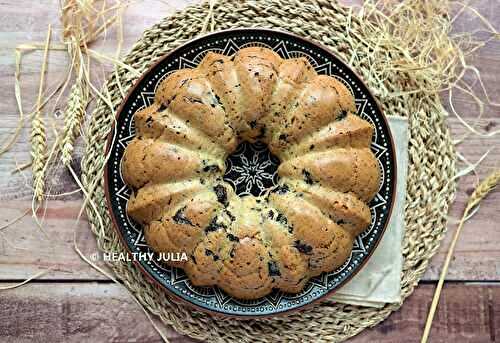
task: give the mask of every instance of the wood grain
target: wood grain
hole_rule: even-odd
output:
[[[43,230],[50,239],[40,232],[30,214],[8,228],[0,230],[0,286],[23,279],[49,267],[53,269],[38,281],[21,288],[2,292],[0,298],[0,340],[9,342],[54,341],[74,342],[87,341],[138,341],[159,342],[160,338],[142,312],[122,287],[111,283],[80,259],[72,247],[75,232],[79,248],[87,255],[97,251],[95,240],[89,229],[85,216],[75,223],[82,201],[80,193],[59,197],[51,197],[46,209]],[[478,213],[465,225],[447,279],[460,282],[446,283],[431,335],[431,342],[500,342],[500,191],[495,191],[484,200]],[[49,22],[55,27],[54,42],[60,38],[59,0],[15,0],[0,3],[0,144],[6,140],[17,125],[18,113],[14,95],[14,49],[18,44],[43,41]],[[30,172],[11,174],[16,165],[29,161],[29,121],[27,121],[18,141],[6,155],[0,156],[0,227],[31,208]],[[372,330],[366,330],[352,342],[417,342],[421,333],[434,285],[422,284],[398,312]],[[128,50],[145,29],[170,13],[198,0],[147,0],[133,2],[124,13],[124,51]],[[500,136],[488,139],[472,135],[456,148],[469,162],[476,162],[487,150],[492,149],[478,169],[479,179],[500,165]],[[471,61],[478,69],[492,99],[498,101],[500,94],[500,39],[480,50]],[[23,56],[22,77],[23,106],[28,113],[36,100],[42,52],[32,52]],[[473,174],[460,179],[455,201],[449,213],[450,218],[458,219],[478,179]],[[58,168],[50,173],[47,187],[53,195],[74,191],[77,187],[65,168]],[[437,280],[452,232],[457,228],[450,219],[448,234],[424,276],[425,284]],[[51,52],[47,80],[49,87],[54,87],[64,73],[68,60],[63,52]],[[462,117],[472,123],[478,115],[478,108],[471,97],[455,91],[453,104]],[[500,1],[472,0],[469,5],[476,8],[499,29]],[[483,117],[475,127],[484,132],[500,129],[500,106],[487,105]],[[453,23],[453,32],[471,32],[483,26],[466,11]],[[115,30],[107,31],[107,39],[94,44],[93,49],[110,54],[116,52]],[[455,116],[451,115],[447,120],[454,138],[460,138],[467,133]],[[173,342],[192,342],[168,328],[165,333]],[[81,138],[76,148],[74,167],[78,173],[83,147]],[[54,118],[62,105],[47,107],[46,118]],[[474,89],[480,91],[475,74],[467,73],[464,80],[475,85]],[[443,95],[443,105],[451,111],[447,96]],[[343,0],[346,4],[358,3],[362,0]],[[94,79],[97,85],[101,83],[104,75]],[[467,280],[493,282],[471,284]],[[484,37],[484,32],[475,34]]]
[[[497,342],[500,338],[500,284],[446,284],[442,292],[439,306],[434,319],[429,342],[466,342],[470,343],[489,342]],[[402,309],[394,313],[386,320],[372,330],[366,330],[351,342],[380,342],[389,343],[408,342],[419,342],[434,290],[434,285],[421,285],[405,302]]]
[[[0,244],[0,261],[4,266],[0,272],[0,280],[20,280],[26,278],[40,270],[51,266],[55,269],[42,278],[53,280],[77,279],[82,280],[101,280],[105,278],[79,258],[73,249],[73,237],[76,229],[78,245],[87,255],[96,251],[95,239],[89,230],[84,216],[75,228],[75,222],[82,203],[80,194],[53,199],[48,201],[43,228],[52,240],[47,240],[43,234],[39,232],[32,217],[28,215],[22,220],[3,231],[5,238],[14,245],[28,250],[15,249],[3,240]],[[493,192],[484,200],[478,213],[467,223],[457,246],[454,260],[451,265],[448,276],[448,280],[463,280],[488,281],[500,280],[500,232],[499,228],[500,218],[500,192]],[[0,199],[3,209],[0,213],[0,225],[20,215],[31,208],[31,190],[22,191],[25,180],[22,175],[5,175],[0,173],[0,182],[9,177],[12,186],[4,187]],[[457,228],[451,220],[460,218],[468,197],[474,188],[475,177],[471,175],[461,179],[455,201],[449,214],[451,219],[447,229],[451,232]],[[472,137],[462,146],[458,147],[469,160],[475,162],[484,154],[485,147],[500,146],[500,135],[491,139]],[[447,235],[436,256],[432,260],[423,280],[437,280],[449,243],[451,235]],[[56,192],[67,192],[77,188],[67,170],[60,168],[51,180],[52,189],[59,187]],[[479,178],[484,178],[488,172],[496,166],[500,160],[500,149],[495,148],[489,154],[479,169]],[[449,121],[453,135],[458,138],[466,133],[462,125],[453,117]],[[0,166],[14,165],[12,161],[4,160]],[[500,127],[500,118],[489,118]],[[38,213],[43,216],[44,210]],[[79,148],[78,155],[83,152]]]
[[[35,283],[26,287],[3,292],[0,301],[0,334],[3,342],[142,342],[162,342],[160,337],[141,309],[122,286],[114,284],[82,282],[84,283],[59,283],[55,284]],[[190,342],[173,330],[165,330],[165,334],[171,342]]]
[[[0,333],[5,341],[26,342],[31,341],[42,342],[53,341],[76,342],[84,341],[99,342],[160,342],[160,338],[137,305],[121,285],[102,283],[34,283],[22,288],[5,291],[0,299]],[[441,304],[436,315],[430,338],[432,342],[466,342],[471,343],[494,342],[500,339],[500,285],[496,284],[461,285],[447,284],[442,293]],[[402,308],[372,330],[366,330],[351,341],[355,342],[415,343],[419,341],[434,287],[430,285],[421,285],[405,303]],[[168,329],[168,337],[173,342],[193,342],[193,340],[184,338]]]

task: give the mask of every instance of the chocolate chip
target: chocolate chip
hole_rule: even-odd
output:
[[[341,110],[341,111],[335,119],[337,121],[339,121],[347,117],[348,113],[346,110]]]
[[[204,172],[219,172],[220,170],[219,166],[215,165],[207,165],[209,166],[205,166],[203,169]]]
[[[225,110],[223,105],[221,101],[219,96],[216,94],[215,93],[212,99],[215,105],[221,106],[223,110]]]
[[[273,193],[276,193],[281,195],[286,194],[289,190],[289,189],[288,185],[284,184],[276,187],[273,191]]]
[[[311,175],[307,170],[303,169],[302,172],[302,174],[304,178],[304,180],[307,184],[312,185],[314,182]]]
[[[227,214],[231,221],[235,221],[236,219],[236,218],[229,210],[225,210],[226,215]]]
[[[205,233],[213,232],[225,227],[225,225],[218,223],[217,222],[217,217],[214,217],[210,222],[204,229]]]
[[[288,223],[288,221],[285,215],[281,213],[280,212],[276,218],[276,221],[284,225],[287,225]]]
[[[230,233],[228,233],[227,236],[228,239],[233,242],[239,242],[239,238],[236,236]]]
[[[300,240],[296,240],[294,243],[294,246],[300,253],[309,254],[311,253],[313,248],[309,245],[301,242]]]
[[[179,224],[184,224],[192,226],[196,226],[187,218],[186,219],[184,212],[186,208],[186,206],[183,207],[177,211],[173,217],[174,222],[178,223]]]
[[[269,276],[281,276],[281,274],[278,266],[276,262],[274,261],[269,261],[268,264],[268,272]]]
[[[162,112],[166,110],[167,108],[167,106],[165,104],[161,103],[158,109],[159,112]]]
[[[264,138],[264,137],[266,133],[266,127],[262,127],[261,126],[260,131],[259,135],[255,138],[260,139]]]
[[[217,200],[222,204],[225,206],[227,206],[228,205],[227,194],[226,188],[222,185],[219,184],[219,185],[214,186],[214,191],[217,197]]]
[[[205,249],[205,255],[208,256],[212,256],[213,260],[215,261],[219,260],[220,257],[218,255],[214,254],[214,252],[208,249]]]

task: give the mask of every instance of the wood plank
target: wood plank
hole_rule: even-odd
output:
[[[479,211],[465,224],[447,275],[447,280],[500,280],[500,249],[498,249],[500,238],[500,189],[496,189],[482,201]],[[471,162],[475,164],[489,148],[493,148],[477,169],[477,176],[470,174],[459,179],[457,193],[448,215],[450,219],[447,226],[448,232],[443,241],[438,252],[433,258],[424,276],[424,280],[435,280],[439,278],[439,274],[449,247],[452,236],[457,227],[457,221],[461,218],[469,197],[473,192],[478,181],[483,179],[494,170],[500,168],[500,135],[492,138],[483,138],[472,136],[455,148]],[[456,118],[451,117],[447,120],[454,138],[462,137],[466,132],[464,128]],[[489,122],[500,128],[500,119],[494,118],[488,118],[480,122],[481,126]],[[457,167],[460,171],[466,166],[462,163],[458,163]]]
[[[439,306],[434,319],[431,333],[429,338],[429,342],[466,342],[470,343],[489,342],[497,342],[500,338],[500,284],[445,284],[441,296]],[[400,310],[394,313],[385,321],[371,330],[365,330],[351,342],[383,342],[387,343],[412,342],[419,343],[434,290],[434,285],[420,285],[416,290],[405,302]]]
[[[0,104],[0,113],[7,115],[13,119],[17,119],[17,107],[14,95],[14,73],[15,67],[14,50],[19,44],[44,42],[48,24],[52,24],[54,34],[52,40],[55,44],[60,42],[61,24],[59,18],[59,0],[46,0],[34,2],[29,0],[20,0],[9,4],[0,4],[2,9],[0,16],[0,92],[3,96],[3,100]],[[132,2],[124,12],[123,19],[123,46],[122,53],[126,53],[139,38],[143,31],[175,11],[198,1],[195,0],[159,0],[161,1]],[[22,83],[23,103],[26,109],[33,107],[37,95],[42,52],[38,51],[24,55],[22,67]],[[65,52],[52,51],[50,55],[46,86],[55,85],[65,70],[68,62]],[[106,33],[106,37],[92,44],[91,48],[110,55],[115,55],[117,37],[114,25]],[[22,25],[16,20],[11,19],[20,17],[24,19]],[[104,71],[110,71],[112,66],[106,63]],[[100,74],[100,68],[92,70],[93,74]],[[102,75],[101,80],[95,84],[99,85],[102,83]]]
[[[4,236],[0,236],[0,280],[21,280],[48,268],[53,268],[42,278],[61,280],[73,279],[86,280],[107,280],[105,276],[95,270],[80,258],[73,247],[73,241],[75,234],[79,249],[87,256],[91,253],[97,251],[96,242],[89,229],[87,220],[85,216],[77,223],[75,222],[83,202],[79,199],[70,201],[54,201],[49,203],[42,225],[44,233],[40,231],[30,213],[3,232]],[[21,215],[31,208],[31,204],[25,201],[11,201],[3,203],[2,218],[15,218]],[[45,209],[41,209],[38,215],[42,218]],[[1,219],[0,223],[5,223],[5,219]]]
[[[0,13],[0,67],[0,94],[4,94],[4,100],[0,105],[0,113],[8,113],[15,116],[17,112],[13,93],[14,67],[13,49],[20,44],[30,42],[40,42],[44,40],[46,30],[49,22],[53,25],[55,34],[53,41],[57,41],[60,30],[59,15],[59,2],[55,0],[45,0],[34,3],[29,0],[20,0],[13,3],[2,4],[2,13]],[[124,24],[133,23],[133,25],[124,25],[124,34],[123,51],[127,51],[138,38],[145,29],[151,26],[165,16],[192,3],[197,3],[197,0],[160,0],[162,1],[133,2],[124,13]],[[500,57],[500,42],[493,41],[477,53],[474,61],[482,75],[483,80],[491,95],[499,94],[500,88],[498,77],[500,70],[500,64],[496,63]],[[41,52],[29,54],[23,64],[23,91],[27,108],[33,104],[37,93],[39,68],[41,61]],[[481,10],[484,15],[496,25],[499,19],[492,14],[500,12],[500,3],[486,0],[474,0],[471,5]],[[49,79],[55,80],[57,75],[64,69],[67,61],[63,53],[54,52],[49,63]],[[464,116],[475,117],[477,110],[472,106],[473,100],[464,94],[457,94],[456,107],[462,110]],[[115,31],[112,27],[108,32],[106,41],[96,43],[93,47],[102,51],[111,52],[115,49]],[[471,20],[471,16],[463,15],[454,24],[455,31],[470,31],[470,27],[480,27],[478,21]],[[344,4],[361,3],[357,0],[343,0]],[[22,24],[13,19],[19,17],[25,18]],[[473,81],[472,77],[468,74],[467,81]],[[493,112],[496,108],[489,107]]]
[[[3,341],[28,342],[162,342],[161,338],[138,305],[123,287],[115,284],[102,283],[35,283],[13,290],[3,291],[0,300],[0,334]],[[163,332],[171,342],[192,342],[171,329],[164,328]]]
[[[12,249],[0,236],[0,280],[20,280],[50,266],[55,270],[43,277],[46,282],[37,282],[18,289],[2,292],[0,299],[0,336],[7,341],[25,342],[32,341],[120,341],[126,340],[160,342],[159,338],[141,311],[122,287],[114,284],[81,282],[54,283],[49,280],[104,280],[104,277],[82,262],[72,249],[73,233],[76,229],[80,248],[88,255],[96,250],[95,241],[84,218],[75,228],[74,221],[81,204],[81,195],[74,194],[49,203],[44,229],[53,240],[45,240],[29,216],[7,229],[1,231],[10,242],[27,250]],[[0,103],[0,143],[5,140],[17,124],[17,111],[13,89],[14,59],[13,54],[15,46],[22,43],[43,41],[48,22],[53,24],[56,42],[60,31],[58,0],[18,0],[0,3],[0,93],[3,97]],[[487,342],[500,340],[499,284],[464,285],[446,284],[431,336],[431,342]],[[496,191],[484,201],[478,214],[466,225],[449,272],[448,279],[459,280],[500,280],[500,252],[497,248],[500,242],[499,215],[500,192]],[[356,337],[352,342],[418,342],[433,291],[433,285],[421,285],[401,309],[381,325]],[[10,153],[0,158],[0,226],[30,208],[30,173],[11,175],[16,159],[20,164],[29,160],[29,122]],[[132,3],[125,13],[124,51],[128,50],[144,29],[175,10],[198,0],[152,0]],[[472,63],[480,70],[484,82],[494,100],[500,92],[500,41],[493,41],[479,51]],[[496,138],[488,140],[472,137],[458,149],[471,161],[476,161],[489,147],[496,147],[478,170],[481,177],[494,168],[500,167],[500,140]],[[35,101],[41,60],[41,51],[26,55],[23,65],[22,85],[25,110],[29,109]],[[469,176],[461,179],[456,201],[449,214],[458,219],[466,203],[466,196],[473,188],[475,177]],[[469,3],[500,28],[500,1],[474,0]],[[75,185],[66,170],[60,169],[50,176],[49,188],[55,194],[75,189]],[[438,275],[454,225],[450,224],[448,234],[439,252],[431,262],[423,279],[435,280]],[[50,58],[48,84],[53,85],[59,78],[67,62],[65,54],[53,52]],[[470,97],[457,92],[454,105],[463,116],[471,120],[477,116],[477,108]],[[489,106],[479,127],[486,130],[500,129],[500,112],[498,107]],[[471,32],[481,24],[465,15],[454,22],[454,31]],[[96,44],[94,48],[110,53],[114,51],[114,30],[109,30],[107,41]],[[465,132],[457,120],[451,117],[448,121],[456,138]],[[192,341],[181,337],[170,330],[165,330],[171,341],[182,342]],[[77,156],[83,154],[80,143],[77,147]],[[473,82],[473,76],[467,75],[466,80]],[[362,0],[345,0],[346,4]],[[80,164],[76,157],[75,168]]]
[[[84,279],[102,278],[72,252],[71,244],[73,232],[69,228],[79,209],[81,196],[77,193],[66,197],[48,204],[53,209],[65,208],[64,214],[47,219],[46,230],[53,236],[61,236],[66,244],[57,244],[53,247],[38,236],[33,221],[27,218],[3,232],[11,243],[28,249],[33,253],[28,256],[24,251],[13,249],[3,240],[0,260],[12,268],[0,275],[4,279],[22,279],[54,263],[56,270],[45,277],[55,279],[77,278]],[[53,24],[58,27],[57,1],[52,0],[34,4],[27,0],[21,0],[14,5],[2,4],[0,32],[5,39],[0,47],[0,92],[6,96],[0,104],[0,111],[3,115],[0,124],[0,137],[7,137],[16,126],[17,114],[13,93],[13,48],[18,44],[28,41],[41,41],[44,37],[47,18],[53,18]],[[500,253],[496,247],[500,242],[500,234],[498,230],[499,215],[498,206],[500,196],[498,191],[485,200],[480,211],[467,225],[457,249],[455,260],[450,269],[449,278],[459,280],[500,280]],[[10,175],[17,162],[29,161],[29,129],[25,127],[17,144],[0,161],[0,198],[6,210],[0,212],[0,222],[7,222],[30,207],[31,191],[29,187],[31,177],[29,170],[22,174]],[[186,5],[184,0],[166,2],[156,1],[133,4],[125,13],[124,22],[133,22],[135,25],[125,25],[125,51],[146,27],[158,21],[160,17]],[[25,109],[33,104],[37,86],[41,52],[28,55],[23,66],[23,91],[25,95]],[[500,138],[482,139],[473,136],[457,149],[471,161],[476,161],[489,147],[500,146]],[[68,172],[62,167],[49,174],[48,187],[53,195],[75,190],[76,186]],[[450,216],[458,218],[465,205],[467,194],[473,189],[474,177],[469,176],[462,179]],[[492,63],[500,53],[500,47],[492,43],[483,50],[485,55],[477,55],[480,68],[495,68],[499,64]],[[67,61],[61,54],[53,53],[50,58],[49,79],[55,82]],[[425,276],[427,280],[436,279],[446,251],[449,234],[439,253],[433,260]],[[500,153],[498,147],[490,153],[479,169],[479,176],[484,177],[494,166],[499,167]],[[82,245],[90,252],[95,248],[94,239],[82,222],[79,226]],[[482,119],[479,128],[500,129],[500,120],[498,116]],[[450,116],[448,120],[455,138],[466,132],[456,118]],[[498,73],[485,69],[485,84],[492,87],[500,87],[497,81]],[[476,115],[471,100],[465,98],[456,106],[472,116]],[[492,14],[497,5],[487,1],[477,1],[478,6],[484,9],[490,19],[496,19]],[[107,42],[98,44],[96,48],[112,51],[113,30],[109,30]],[[29,26],[21,26],[9,19],[20,13],[28,17]],[[456,22],[457,30],[468,27],[471,20],[464,16]],[[83,149],[81,143],[77,146],[74,166],[77,170]],[[455,230],[455,225],[449,224],[450,231]]]
[[[23,287],[3,292],[0,301],[0,331],[4,340],[17,342],[38,341],[54,341],[77,342],[82,340],[99,342],[118,341],[138,341],[159,342],[159,337],[136,304],[122,286],[105,283],[35,283]],[[431,342],[467,342],[471,343],[492,342],[500,338],[500,284],[446,284],[443,290],[441,300],[430,336]],[[373,329],[366,330],[350,342],[419,342],[425,320],[434,289],[434,285],[421,285],[405,303],[401,309]],[[166,331],[171,340],[177,342],[193,342],[183,338],[170,329]]]
[[[47,241],[37,228],[34,221],[29,215],[11,227],[2,231],[9,242],[30,251],[14,249],[0,238],[0,262],[4,267],[0,272],[0,280],[18,280],[26,278],[40,270],[52,266],[56,269],[43,277],[52,280],[65,279],[106,279],[80,259],[73,249],[74,222],[78,214],[82,202],[79,194],[72,195],[48,201],[48,210],[44,227],[51,241]],[[500,280],[500,232],[498,225],[500,221],[500,213],[498,205],[500,201],[500,191],[495,191],[484,200],[479,211],[466,225],[458,244],[453,263],[451,264],[448,276],[449,280]],[[3,209],[0,213],[0,225],[20,215],[31,207],[31,190],[24,185],[26,181],[22,175],[10,175],[10,171],[15,165],[12,160],[3,159],[0,165],[0,197]],[[478,160],[490,146],[500,146],[500,136],[490,139],[471,137],[466,144],[457,148],[472,162]],[[464,209],[468,195],[473,189],[475,178],[472,174],[460,180],[456,199],[450,211],[450,217],[458,219]],[[456,225],[450,222],[448,226],[449,231],[437,255],[433,258],[423,280],[437,280],[448,247],[452,232],[456,229]],[[76,185],[66,169],[61,168],[50,178],[49,183],[53,193],[60,193],[75,190]],[[77,227],[79,245],[86,254],[96,251],[95,240],[88,227],[84,217]],[[479,169],[479,177],[484,178],[489,170],[497,166],[500,159],[500,148],[492,150]],[[455,138],[462,135],[466,132],[456,119],[450,118],[449,122]],[[492,122],[500,124],[500,119],[490,118]],[[78,155],[82,154],[82,147],[78,148]],[[24,153],[27,159],[29,152],[25,149]],[[28,170],[25,177],[30,178]],[[8,153],[14,156],[18,153]]]

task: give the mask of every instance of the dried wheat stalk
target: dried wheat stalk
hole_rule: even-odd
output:
[[[37,201],[41,201],[43,199],[44,187],[44,180],[47,143],[44,120],[43,121],[41,110],[42,95],[44,86],[45,73],[47,64],[48,51],[51,35],[51,27],[49,23],[44,52],[43,63],[40,78],[39,89],[36,109],[32,121],[31,144],[32,145],[31,154],[33,162],[32,167],[33,179],[34,197]]]
[[[95,57],[95,53],[87,47],[103,31],[118,19],[118,15],[113,15],[109,16],[108,13],[121,10],[122,5],[120,1],[116,1],[114,5],[108,6],[107,1],[81,0],[66,0],[63,5],[61,19],[63,26],[63,36],[68,48],[68,54],[73,64],[73,69],[75,73],[75,82],[71,89],[64,115],[64,125],[63,136],[61,142],[61,159],[64,165],[68,166],[71,162],[75,141],[78,137],[85,118],[85,110],[89,101],[90,93],[92,87],[89,70],[89,60],[84,56],[90,56]],[[111,59],[113,63],[119,63],[117,60]]]
[[[455,232],[451,245],[448,251],[436,290],[433,299],[426,322],[424,332],[421,341],[422,343],[426,343],[428,339],[433,320],[438,304],[441,292],[451,259],[454,253],[455,247],[463,226],[471,211],[500,183],[500,170],[497,170],[489,175],[486,179],[482,181],[469,198],[468,202],[456,231]]]
[[[69,165],[72,159],[72,155],[74,148],[74,142],[79,135],[82,124],[85,117],[85,111],[88,101],[88,93],[82,81],[77,81],[72,87],[69,95],[66,109],[64,113],[64,131],[61,146],[61,159],[64,165]]]
[[[469,200],[464,214],[467,214],[469,212],[479,204],[483,198],[485,198],[500,182],[500,169],[499,171],[494,172],[487,177],[475,190],[472,194]]]

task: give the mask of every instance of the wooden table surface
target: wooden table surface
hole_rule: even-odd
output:
[[[88,256],[98,249],[85,217],[74,223],[83,201],[79,192],[65,196],[49,198],[42,226],[50,240],[37,228],[30,214],[0,232],[0,288],[16,283],[50,267],[50,272],[22,287],[0,292],[0,341],[26,342],[123,341],[158,342],[160,337],[124,287],[110,281],[79,258],[72,247],[75,233],[79,248]],[[457,246],[445,285],[431,335],[431,342],[481,342],[500,341],[500,190],[484,200],[478,212],[466,225]],[[0,108],[0,141],[5,141],[17,126],[18,114],[14,94],[14,49],[18,44],[44,41],[49,21],[55,29],[54,41],[60,38],[59,0],[0,0]],[[366,330],[351,341],[356,342],[384,341],[389,342],[418,342],[421,335],[427,312],[451,236],[477,179],[474,174],[460,179],[455,201],[449,213],[448,234],[418,287],[398,312],[372,330]],[[31,171],[13,174],[16,165],[30,162],[29,127],[28,122],[13,148],[0,158],[0,227],[31,209]],[[174,11],[187,5],[190,1],[173,1],[148,0],[134,2],[124,13],[124,47],[125,51],[137,40],[143,30]],[[476,162],[486,151],[491,150],[478,169],[479,179],[500,166],[500,136],[486,139],[471,134],[456,148],[469,162]],[[491,42],[471,60],[480,71],[491,98],[498,99],[500,95],[500,42]],[[22,71],[23,107],[28,110],[35,104],[42,52],[34,52],[24,56]],[[76,186],[66,169],[60,168],[51,174],[48,183],[52,195],[76,190]],[[54,85],[64,72],[68,61],[64,53],[51,51],[47,79],[47,85]],[[500,1],[474,0],[470,4],[478,9],[500,29]],[[487,106],[485,113],[476,126],[485,132],[500,129],[500,107]],[[454,107],[471,123],[479,111],[471,98],[457,92]],[[465,16],[454,22],[454,31],[471,31],[478,26],[478,21]],[[454,137],[459,138],[466,134],[466,128],[451,114],[447,121]],[[95,49],[106,52],[114,52],[112,29],[105,43],[96,44]],[[192,341],[167,328],[164,332],[172,341],[185,342]],[[79,141],[75,166],[79,164],[83,148]],[[468,75],[466,80],[473,82],[473,77]]]

